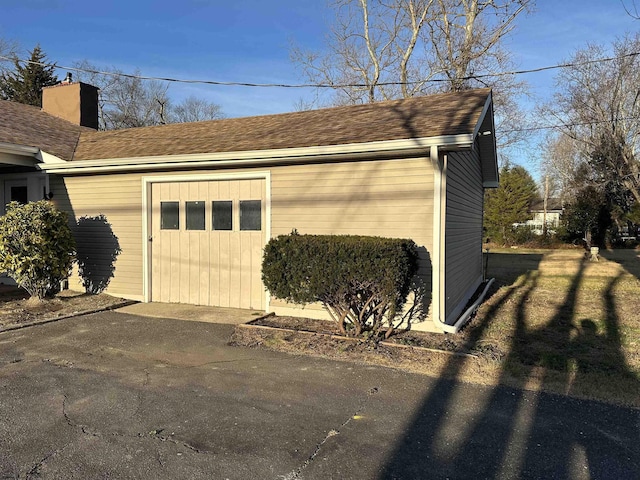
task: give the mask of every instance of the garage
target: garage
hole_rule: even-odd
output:
[[[261,279],[262,250],[266,242],[266,178],[232,179],[174,179],[169,181],[165,179],[149,179],[147,188],[150,220],[148,247],[150,262],[150,301],[264,310],[266,306],[266,295]]]

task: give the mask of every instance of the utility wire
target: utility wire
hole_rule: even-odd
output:
[[[616,123],[624,121],[640,120],[640,117],[625,117],[611,120],[596,120],[584,122],[566,123],[528,127],[501,130],[499,133],[509,133],[524,132],[566,128],[612,123]]]
[[[223,86],[294,88],[320,88],[327,89],[350,88],[364,88],[370,85],[359,83],[336,84],[314,83],[291,84],[283,83],[224,82],[220,81],[148,76],[118,72],[103,71],[87,68],[63,66],[52,63],[39,62],[0,55],[0,60],[29,64],[60,69],[94,74],[143,80],[150,80],[170,82],[175,83],[196,84]],[[590,60],[552,65],[530,69],[508,71],[465,76],[459,80],[470,80],[482,78],[513,76],[559,69],[583,66],[639,56],[640,52],[633,52],[623,55]],[[393,86],[448,82],[448,79],[437,79],[420,80],[404,82],[380,82],[375,86]]]

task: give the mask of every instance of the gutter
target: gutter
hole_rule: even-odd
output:
[[[164,170],[172,168],[231,167],[250,167],[258,165],[282,163],[288,164],[350,159],[355,160],[397,156],[424,155],[424,151],[434,146],[445,147],[449,149],[470,148],[473,144],[473,135],[469,134],[363,143],[262,150],[223,152],[200,154],[170,155],[140,157],[112,158],[93,160],[80,160],[61,162],[52,162],[43,156],[43,162],[38,165],[39,169],[53,173],[88,173],[130,171],[137,170]]]
[[[17,144],[13,144],[0,142],[0,153],[3,153],[16,155],[36,157],[40,149],[36,147],[26,146]]]

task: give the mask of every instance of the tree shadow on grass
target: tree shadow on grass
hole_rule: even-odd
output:
[[[637,444],[640,411],[596,402],[499,386],[492,387],[466,386],[451,379],[464,368],[459,359],[452,358],[428,394],[390,457],[380,478],[389,479],[450,478],[462,479],[525,478],[636,478],[640,465],[640,455]],[[532,328],[527,323],[531,299],[539,281],[538,273],[531,270],[520,276],[518,282],[507,289],[480,321],[469,328],[468,341],[472,345],[480,340],[494,315],[507,303],[516,302],[515,325],[499,384],[509,383],[514,368],[519,368],[523,384],[544,386],[552,380],[564,382],[567,392],[579,385],[592,369],[611,369],[629,380],[629,388],[640,392],[640,385],[624,363],[620,343],[619,324],[613,291],[617,280],[612,280],[603,295],[607,310],[605,334],[597,336],[588,322],[582,323],[579,333],[573,321],[585,266],[583,261],[555,314],[544,326]],[[610,353],[605,361],[587,356],[583,352],[606,345]],[[571,370],[576,363],[577,371]]]
[[[632,249],[626,249],[604,250],[599,251],[601,256],[608,260],[619,264],[630,274],[640,280],[640,251]]]

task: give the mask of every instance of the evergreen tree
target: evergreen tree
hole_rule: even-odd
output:
[[[524,222],[531,218],[529,211],[532,202],[538,199],[537,186],[534,180],[525,168],[520,166],[511,167],[507,165],[500,170],[500,185],[497,189],[489,190],[485,193],[484,216],[484,225],[486,232],[491,239],[499,243],[510,243],[513,239],[513,224]]]
[[[42,103],[42,88],[48,86],[54,85],[58,83],[58,79],[54,74],[55,67],[51,66],[44,66],[47,63],[46,56],[42,51],[39,45],[36,45],[30,54],[29,62],[23,65],[17,58],[14,61],[14,70],[3,73],[0,77],[0,98],[2,99],[31,105],[41,107]]]

